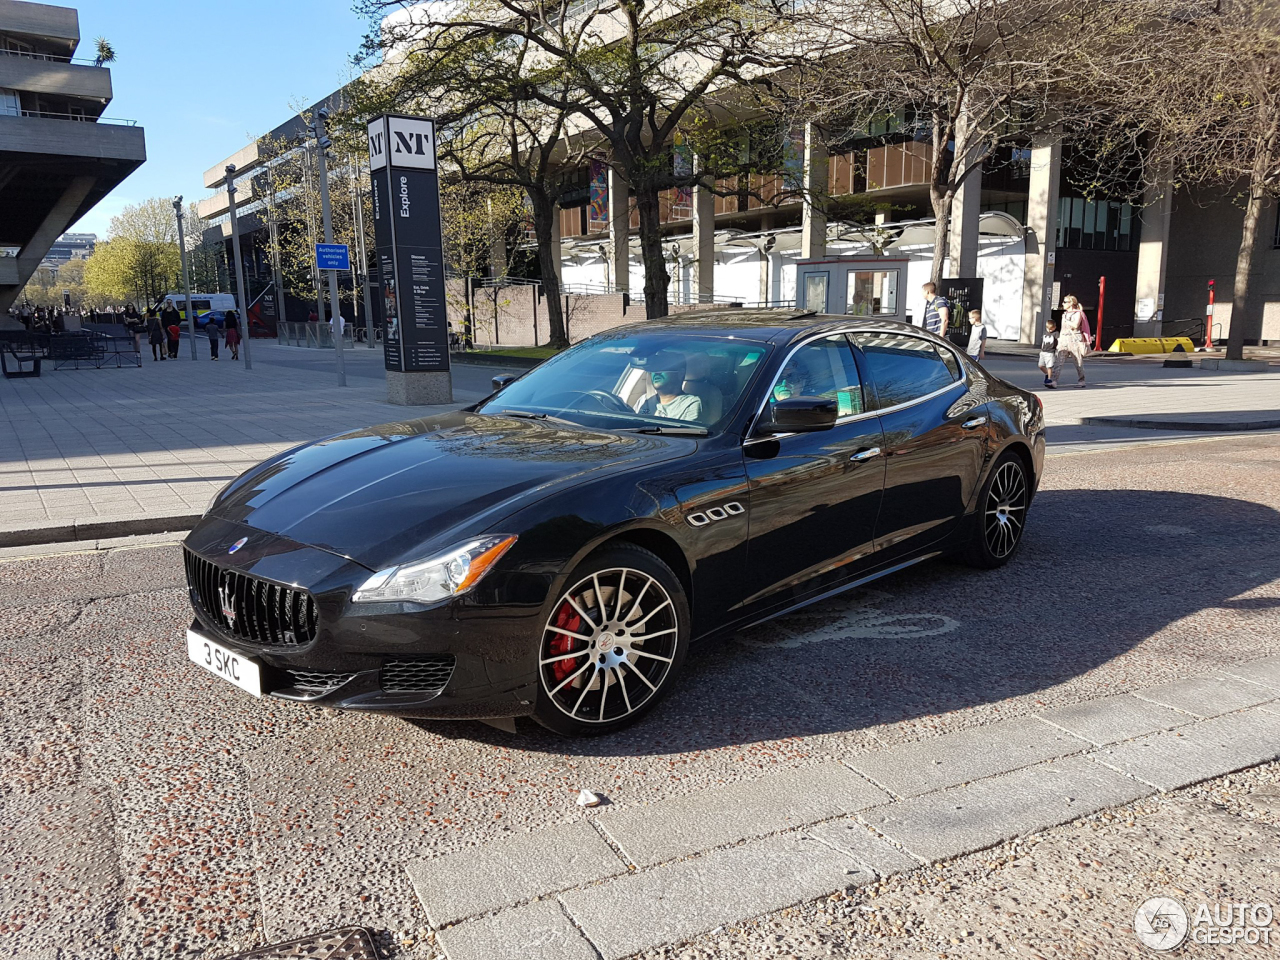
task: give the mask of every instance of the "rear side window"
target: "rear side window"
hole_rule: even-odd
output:
[[[920,338],[892,333],[860,333],[852,335],[853,341],[866,357],[869,374],[875,384],[880,408],[884,408],[910,402],[951,385],[957,380],[936,347],[931,343]]]

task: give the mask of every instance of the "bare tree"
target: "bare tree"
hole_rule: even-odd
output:
[[[1243,209],[1242,233],[1236,263],[1226,357],[1240,360],[1249,330],[1261,329],[1261,302],[1254,291],[1257,256],[1264,239],[1260,228],[1262,211],[1280,196],[1280,7],[1268,0],[1132,0],[1124,5],[1128,31],[1115,31],[1111,47],[1096,49],[1088,64],[1083,95],[1106,99],[1109,123],[1099,134],[1098,167],[1115,169],[1115,157],[1141,158],[1145,184],[1166,190],[1202,189],[1214,196],[1227,195]]]
[[[954,201],[963,183],[1003,144],[1049,131],[1062,122],[1066,102],[1056,102],[1059,91],[1076,77],[1074,45],[1109,22],[1098,4],[1089,0],[948,0],[833,0],[832,4],[807,6],[798,14],[808,34],[823,41],[813,57],[794,71],[794,94],[825,128],[827,139],[834,144],[877,137],[886,144],[914,140],[929,143],[929,198],[935,218],[935,239],[931,278],[941,281]],[[1072,107],[1091,109],[1082,101],[1071,101]]]
[[[407,52],[404,65],[412,67],[416,58],[467,63],[467,85],[447,88],[456,99],[467,100],[477,87],[502,77],[506,109],[488,133],[509,139],[512,158],[543,152],[559,167],[568,166],[565,151],[594,156],[612,165],[629,186],[638,215],[646,310],[650,317],[667,315],[669,278],[663,250],[659,195],[667,188],[693,185],[698,175],[677,172],[672,149],[679,132],[715,124],[725,113],[713,95],[732,88],[738,101],[754,86],[766,84],[779,55],[770,45],[786,26],[785,5],[773,0],[705,0],[681,7],[638,0],[459,0],[440,18],[423,26],[407,15],[371,39],[370,49]],[[541,227],[545,197],[530,189],[535,225]],[[389,0],[365,0],[365,9],[375,14],[400,5]],[[488,73],[475,72],[474,65],[484,65]]]

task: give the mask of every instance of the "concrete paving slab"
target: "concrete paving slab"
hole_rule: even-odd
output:
[[[867,826],[855,817],[850,817],[817,825],[804,831],[810,836],[846,854],[863,870],[869,871],[877,877],[884,877],[918,868],[921,862],[873,833]],[[854,878],[860,883],[863,879],[854,873]]]
[[[1043,712],[1036,715],[1041,719],[1098,745],[1115,743],[1193,722],[1193,718],[1167,707],[1126,694],[1088,701]]]
[[[915,855],[931,862],[966,854],[1017,836],[1028,834],[1087,815],[1105,807],[1126,803],[1153,792],[1151,788],[1082,757],[1069,757],[995,777],[866,811],[859,818]]]
[[[543,900],[442,930],[436,936],[449,960],[597,960],[597,955],[574,924],[567,918],[560,904],[554,900]]]
[[[1239,664],[1220,671],[1222,674],[1264,686],[1280,693],[1280,656]]]
[[[1171,707],[1204,718],[1215,717],[1234,711],[1254,706],[1276,698],[1275,692],[1234,678],[1206,677],[1195,677],[1136,690],[1134,695],[1148,701]]]
[[[663,944],[681,941],[724,924],[736,922],[839,890],[855,883],[857,876],[844,873],[851,863],[848,857],[817,841],[791,833],[712,852],[704,856],[666,865],[560,896],[569,913],[606,960],[615,960]]]
[[[1089,755],[1099,762],[1166,791],[1171,790],[1275,759],[1280,753],[1280,712],[1273,712],[1268,708],[1255,708],[1207,720],[1174,731],[1158,733],[1100,750]]]
[[[625,872],[627,868],[589,822],[582,821],[551,827],[510,839],[493,842],[466,851],[408,864],[407,872],[433,926],[438,926]]]
[[[833,762],[812,767],[776,772],[765,777],[702,790],[696,793],[650,805],[641,805],[602,813],[597,822],[637,866],[649,866],[739,841],[775,833],[865,809],[889,799],[887,794],[844,766]]]
[[[1046,760],[1082,751],[1090,745],[1087,741],[1032,717],[1025,717],[969,729],[847,758],[846,763],[898,796],[906,798],[1017,769]]]

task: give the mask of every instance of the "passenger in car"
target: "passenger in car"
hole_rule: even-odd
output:
[[[641,415],[691,421],[697,421],[702,415],[702,402],[700,398],[683,392],[683,386],[686,370],[686,361],[682,355],[672,352],[662,352],[651,357],[646,365],[655,394],[642,400],[635,409]]]

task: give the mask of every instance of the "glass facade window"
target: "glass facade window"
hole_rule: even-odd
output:
[[[1005,202],[986,203],[982,207],[982,212],[1003,212],[1015,218],[1020,224],[1026,225],[1027,219],[1028,201],[1009,201]]]
[[[1136,249],[1137,240],[1132,205],[1124,201],[1062,197],[1060,201],[1057,236],[1057,247],[1128,252]]]
[[[847,279],[847,314],[857,316],[897,315],[897,301],[898,271],[872,271],[850,270]]]
[[[829,276],[826,272],[817,274],[810,274],[805,277],[804,304],[804,310],[827,313],[828,282]]]

